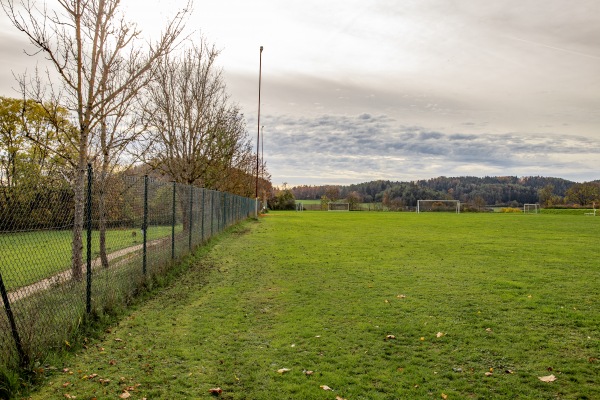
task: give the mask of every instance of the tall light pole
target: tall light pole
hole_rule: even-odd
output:
[[[259,153],[260,147],[259,149],[260,143],[260,116],[261,94],[261,86],[262,64],[262,58],[263,46],[260,46],[259,67],[259,80],[258,103],[258,108],[257,141],[257,147],[256,170],[256,193],[255,193],[257,204],[258,206],[258,191],[259,169]]]

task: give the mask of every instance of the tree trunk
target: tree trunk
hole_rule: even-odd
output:
[[[108,268],[109,264],[106,246],[106,232],[107,226],[106,222],[107,217],[105,201],[106,191],[105,193],[107,174],[105,165],[103,165],[98,184],[99,189],[98,198],[98,212],[99,218],[98,222],[99,236],[99,248],[101,263],[103,268]]]
[[[85,168],[85,159],[80,157],[80,165],[76,172],[74,192],[74,216],[72,248],[72,276],[74,280],[81,281],[83,277],[82,269],[83,261],[83,247],[82,236],[84,221],[84,215],[85,199],[84,193],[86,169]]]

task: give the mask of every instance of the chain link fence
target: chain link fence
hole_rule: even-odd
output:
[[[217,191],[173,183],[166,183],[148,177],[112,176],[96,178],[89,168],[84,225],[75,230],[75,197],[72,188],[1,188],[0,209],[0,289],[4,309],[0,314],[0,367],[30,367],[41,361],[49,351],[63,348],[90,313],[103,313],[127,305],[136,294],[158,276],[165,274],[174,262],[228,227],[256,214],[255,200]],[[78,251],[83,255],[79,263],[75,255]],[[75,240],[78,230],[82,240]]]

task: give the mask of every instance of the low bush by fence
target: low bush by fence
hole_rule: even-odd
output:
[[[83,264],[76,266],[72,259],[73,227],[73,193],[66,189],[51,191],[52,195],[39,196],[40,188],[31,188],[29,194],[21,191],[18,206],[10,207],[10,202],[4,201],[0,210],[0,289],[4,306],[0,316],[0,368],[30,367],[42,361],[49,351],[63,348],[89,314],[100,314],[127,305],[140,290],[168,271],[175,261],[226,228],[256,214],[255,200],[217,191],[173,183],[163,182],[147,177],[115,177],[102,189],[89,173],[87,215],[83,232]]]

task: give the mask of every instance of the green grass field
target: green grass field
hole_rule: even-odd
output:
[[[2,258],[0,262],[0,267],[5,285],[9,291],[38,281],[70,268],[72,232],[67,230],[61,231],[40,231],[16,233],[6,233],[0,234],[0,248],[2,248]],[[132,236],[133,229],[107,230],[107,249],[108,253],[125,248],[141,244],[143,239],[139,231],[135,231],[136,235]],[[148,241],[171,235],[171,226],[153,226],[148,229]],[[92,253],[95,258],[99,253],[99,231],[94,231],[92,235]],[[84,235],[84,249],[83,253],[85,258],[87,242]],[[176,226],[176,232],[181,232],[182,226]]]
[[[273,212],[256,222],[246,222],[224,237],[216,238],[208,255],[200,257],[178,281],[151,300],[136,307],[123,321],[60,365],[46,365],[41,389],[31,399],[97,398],[164,399],[350,399],[600,399],[600,244],[600,218],[547,215],[497,214],[461,214]],[[209,394],[211,388],[221,388],[221,395]],[[538,378],[551,376],[556,380],[546,383]]]

